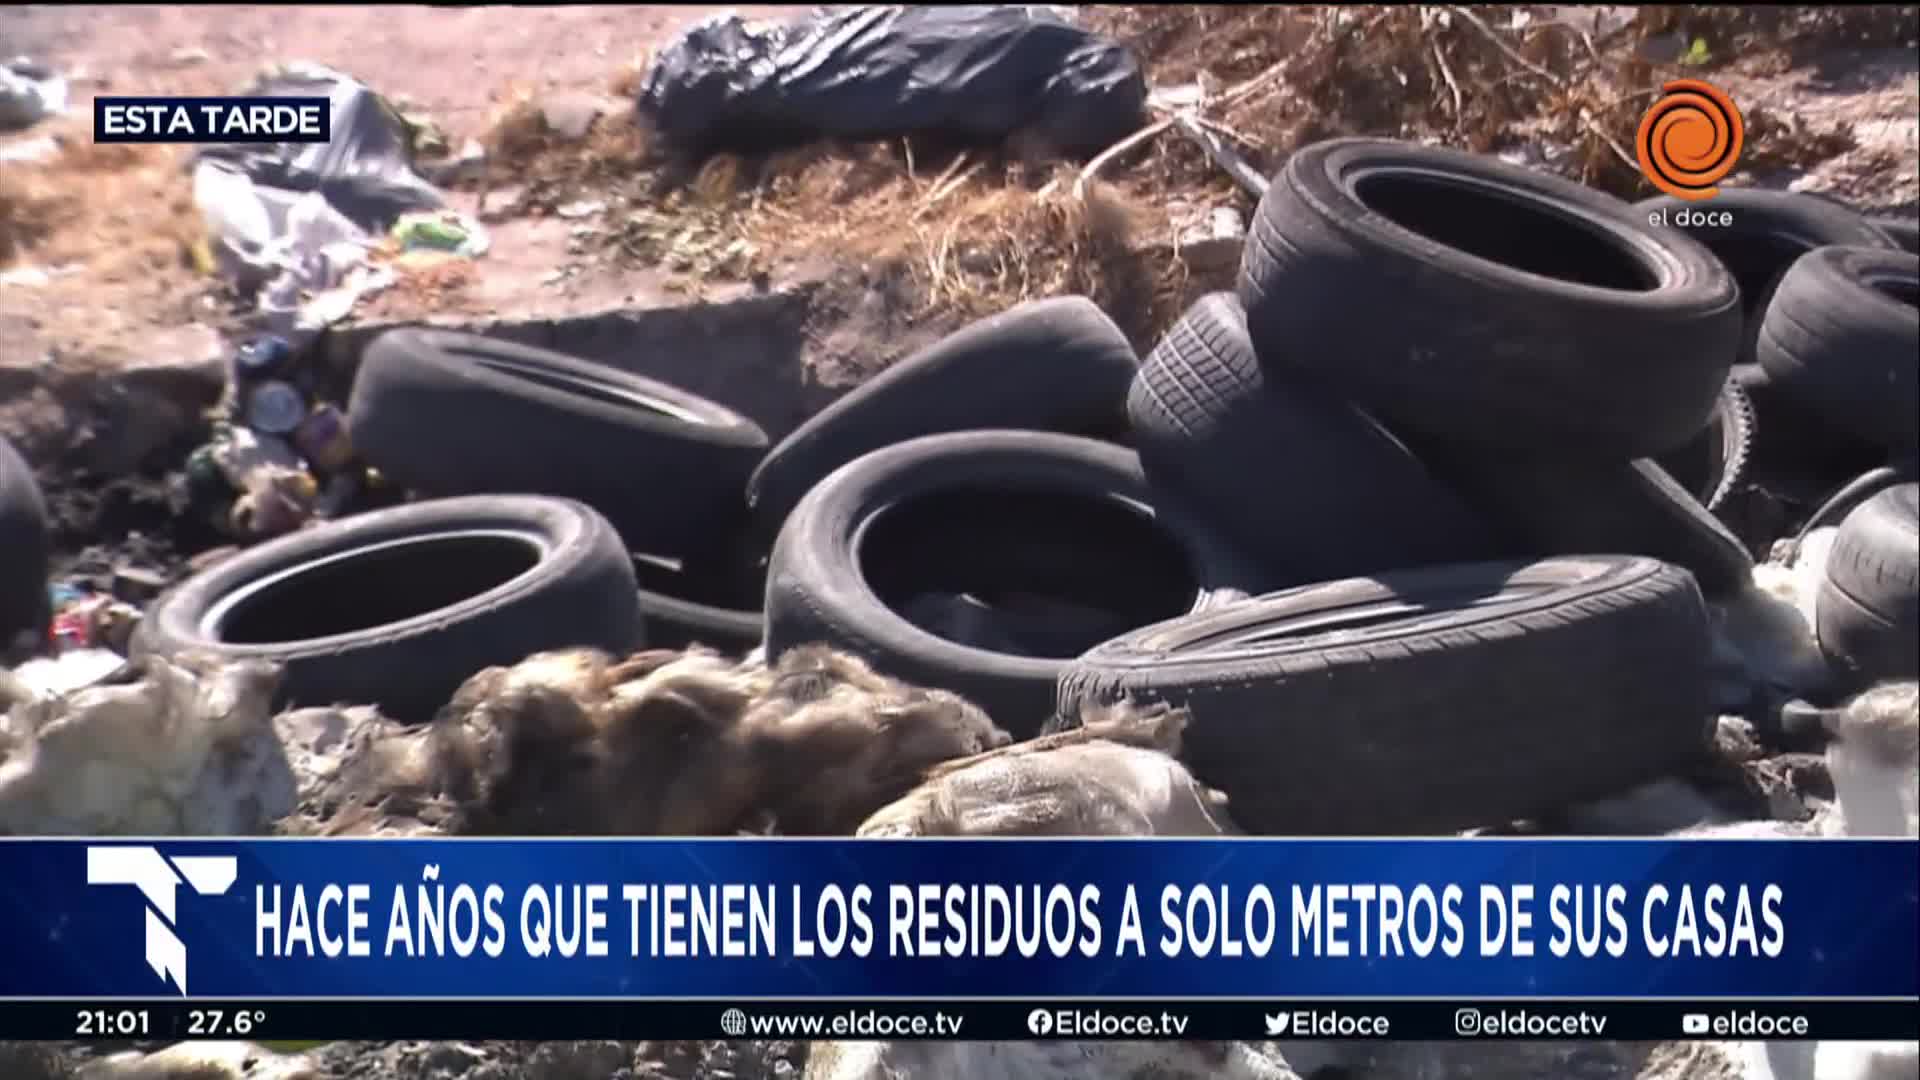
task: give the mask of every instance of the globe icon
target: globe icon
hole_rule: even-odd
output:
[[[744,1012],[737,1008],[728,1008],[721,1014],[720,1025],[723,1033],[732,1037],[745,1036],[747,1029],[747,1018]]]

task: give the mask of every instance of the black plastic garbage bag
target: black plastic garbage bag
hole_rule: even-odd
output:
[[[1147,91],[1140,65],[1125,47],[1071,25],[1049,12],[1018,6],[860,6],[819,11],[796,23],[755,28],[731,13],[715,16],[689,29],[659,55],[640,93],[639,110],[668,141],[697,152],[766,150],[823,138],[867,139],[916,134],[973,142],[997,141],[1017,131],[1030,131],[1061,155],[1086,156],[1105,148],[1140,127]]]
[[[255,83],[246,94],[281,96],[327,96],[330,100],[330,140],[325,144],[221,144],[204,148],[198,158],[222,161],[242,170],[255,184],[295,192],[318,192],[340,213],[371,233],[382,233],[405,211],[438,209],[444,200],[437,190],[413,171],[408,129],[399,116],[372,90],[350,77],[317,65],[292,65]]]

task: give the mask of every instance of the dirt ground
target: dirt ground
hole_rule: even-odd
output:
[[[720,7],[0,6],[0,42],[70,75],[68,115],[0,139],[0,149],[53,136],[63,147],[48,163],[0,163],[0,426],[42,469],[63,573],[97,580],[122,560],[170,574],[217,537],[176,512],[179,466],[198,434],[196,414],[217,387],[220,338],[240,331],[239,306],[209,272],[183,148],[92,145],[90,99],[100,93],[234,93],[269,64],[304,58],[340,68],[435,123],[452,149],[476,140],[490,149],[486,176],[448,192],[451,206],[485,219],[494,241],[485,258],[414,277],[362,304],[355,317],[380,322],[435,316],[483,320],[704,306],[806,281],[803,316],[763,328],[803,340],[765,362],[711,370],[689,359],[652,373],[725,400],[745,380],[777,410],[731,399],[777,437],[833,394],[957,323],[1032,296],[1082,291],[1102,303],[1143,350],[1194,295],[1230,284],[1233,264],[1205,265],[1174,245],[1180,222],[1219,208],[1250,215],[1255,203],[1189,142],[1165,131],[1109,162],[1080,199],[1068,196],[1080,164],[1028,160],[1020,151],[938,155],[910,146],[823,146],[757,160],[717,156],[690,172],[663,168],[628,117],[631,89],[652,50]],[[1425,138],[1531,161],[1630,198],[1651,193],[1621,155],[1646,96],[1668,77],[1705,77],[1727,88],[1748,115],[1747,165],[1729,181],[1821,191],[1866,208],[1912,211],[1920,202],[1920,61],[1913,8],[1842,9],[1538,7],[1523,26],[1510,9],[1234,6],[1085,8],[1088,24],[1132,46],[1157,90],[1201,82],[1216,99],[1253,85],[1255,92],[1208,110],[1256,169],[1268,173],[1300,142],[1343,133]],[[541,102],[593,98],[609,109],[583,138],[558,138],[537,119]],[[181,361],[216,368],[134,381],[138,365]],[[761,7],[748,16],[794,16],[804,7]]]

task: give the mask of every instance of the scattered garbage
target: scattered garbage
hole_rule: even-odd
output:
[[[49,590],[53,614],[49,631],[49,642],[57,655],[75,649],[106,647],[124,655],[131,635],[141,616],[140,609],[110,594],[92,593],[67,584],[56,584]]]
[[[484,173],[487,160],[486,148],[477,140],[470,138],[463,143],[458,153],[451,156],[425,162],[420,165],[422,175],[435,184],[446,186],[477,178]]]
[[[330,97],[330,140],[323,144],[221,144],[200,150],[194,175],[195,198],[215,242],[215,260],[243,293],[256,295],[260,318],[269,329],[284,336],[307,338],[348,314],[359,298],[392,283],[392,273],[366,266],[376,242],[408,212],[438,210],[444,201],[438,191],[412,169],[417,131],[369,88],[345,75],[313,64],[294,64],[255,83],[248,94]]]
[[[314,193],[364,231],[381,232],[403,212],[440,208],[442,195],[413,171],[410,132],[405,120],[371,89],[345,74],[311,63],[289,64],[257,81],[243,93],[261,96],[322,96],[330,98],[330,140],[323,144],[220,144],[200,150],[199,161],[228,163],[258,186],[290,193]]]
[[[720,13],[692,27],[658,54],[639,93],[639,111],[666,139],[696,152],[751,152],[822,139],[874,139],[917,134],[983,143],[1026,132],[1065,156],[1085,156],[1098,152],[1140,127],[1148,92],[1138,60],[1123,46],[1074,26],[1053,12],[1024,6],[915,6],[865,5],[821,10],[788,24],[748,24],[737,13]]]
[[[48,117],[62,114],[67,107],[68,89],[67,80],[49,68],[23,56],[0,62],[0,132],[23,130]]]
[[[1183,204],[1178,207],[1182,214],[1172,217],[1176,208],[1170,205],[1169,211],[1174,229],[1174,245],[1181,258],[1192,268],[1203,271],[1237,267],[1246,234],[1245,222],[1239,212],[1232,207],[1220,206],[1205,208]]]
[[[340,407],[319,397],[319,381],[309,369],[308,354],[278,335],[262,335],[240,344],[229,361],[227,385],[209,441],[190,454],[183,468],[188,505],[221,531],[239,540],[254,541],[284,534],[313,521],[351,512],[357,497],[368,488],[366,469],[357,458]]]

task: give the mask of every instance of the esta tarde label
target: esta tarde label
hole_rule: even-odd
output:
[[[220,143],[243,142],[282,143],[324,143],[330,140],[330,109],[327,97],[151,97],[103,96],[94,98],[94,142],[99,143]]]

